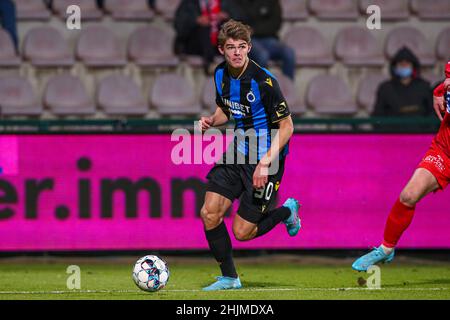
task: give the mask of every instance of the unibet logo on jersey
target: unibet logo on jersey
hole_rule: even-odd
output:
[[[238,118],[247,116],[250,112],[250,106],[249,106],[236,102],[230,100],[222,97],[222,100],[225,106],[228,106],[230,110],[234,117],[238,117]]]

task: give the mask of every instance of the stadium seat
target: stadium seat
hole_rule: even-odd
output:
[[[408,4],[408,0],[359,0],[359,7],[361,14],[366,15],[367,13],[367,8],[371,5],[376,5],[380,7],[381,11],[381,20],[386,21],[392,21],[407,20],[410,15]]]
[[[182,0],[165,0],[163,1],[156,1],[156,7],[164,19],[171,21],[174,19],[175,13],[181,1]]]
[[[423,79],[431,83],[430,84],[434,89],[434,86],[445,80],[445,77],[443,73],[440,75],[438,75],[432,72],[426,72],[421,75]]]
[[[397,51],[403,47],[408,47],[418,58],[421,64],[425,66],[431,66],[435,63],[435,58],[430,46],[426,38],[422,32],[417,29],[413,27],[407,26],[403,26],[391,30],[387,36],[385,46],[385,53],[388,59],[391,59],[397,52]]]
[[[204,66],[204,61],[202,57],[197,55],[179,54],[179,59],[186,62],[190,67],[195,68],[200,68]],[[213,60],[212,65],[215,66],[219,64],[224,61],[224,57],[220,55],[216,55]]]
[[[113,19],[120,20],[141,20],[148,21],[152,19],[154,15],[148,4],[148,0],[105,0],[104,7],[106,12],[110,13]]]
[[[103,109],[106,114],[111,115],[144,115],[148,112],[148,107],[137,84],[130,77],[119,74],[114,74],[108,76],[101,80],[98,86],[97,97],[97,103],[99,107]]]
[[[120,47],[118,39],[113,34],[112,30],[102,25],[93,25],[82,29],[76,45],[76,55],[79,60],[83,61],[84,64],[89,67],[120,67],[126,65],[127,61],[126,60],[125,50]]]
[[[43,100],[44,105],[51,110],[53,114],[60,115],[90,115],[95,114],[95,106],[93,102],[79,78],[73,76],[67,73],[54,76],[50,79],[47,84],[44,95]]]
[[[67,8],[71,5],[76,5],[80,7],[81,11],[81,20],[97,20],[102,19],[103,13],[97,6],[96,0],[53,0],[52,8],[57,15],[62,19],[66,19],[68,15],[66,14]]]
[[[208,77],[207,79],[206,77],[204,84],[202,88],[201,99],[202,105],[208,110],[212,112],[216,111],[217,105],[215,100],[216,98],[216,92],[215,85],[213,77]]]
[[[358,87],[357,96],[357,101],[358,105],[365,109],[370,115],[373,111],[376,100],[376,95],[379,85],[389,78],[382,74],[369,74],[361,80]]]
[[[307,26],[298,26],[292,28],[288,31],[287,31],[283,37],[283,42],[287,44],[293,48],[296,54],[296,62],[298,66],[331,66],[334,62],[331,50],[327,44],[323,35],[315,28]]]
[[[384,63],[384,59],[381,48],[379,48],[375,37],[371,31],[363,27],[351,26],[341,29],[338,33],[335,39],[334,51],[336,58],[342,61],[345,65],[352,66],[357,66],[361,67],[366,66],[382,66]]]
[[[165,73],[156,77],[153,87],[149,90],[149,100],[151,105],[156,108],[160,115],[166,116],[175,115],[196,115],[200,114],[202,110],[194,89],[187,81],[184,77],[174,73]]]
[[[17,115],[36,116],[42,114],[42,105],[39,104],[34,93],[31,85],[28,80],[24,77],[16,75],[0,76],[0,115]]]
[[[306,112],[306,107],[297,92],[294,81],[288,77],[281,73],[275,73],[275,76],[278,82],[281,89],[283,95],[289,107],[289,110],[294,114],[302,114]]]
[[[203,66],[204,64],[203,58],[201,56],[195,55],[180,54],[179,56],[181,60],[185,61],[187,64],[193,68],[199,68]]]
[[[5,30],[0,28],[0,67],[16,67],[20,66],[21,60],[19,56],[16,53],[13,42],[9,34]]]
[[[437,38],[436,45],[436,56],[441,60],[446,61],[450,60],[450,27],[448,27],[440,32]]]
[[[173,34],[161,28],[150,25],[141,27],[134,31],[130,37],[128,43],[128,56],[130,60],[134,61],[137,65],[145,67],[152,67],[163,66],[173,67],[177,65],[179,61],[178,57],[175,56],[173,52]]]
[[[306,92],[306,104],[318,114],[325,115],[349,115],[357,112],[357,107],[354,101],[350,90],[346,83],[339,77],[334,75],[322,74],[324,75],[319,75],[313,78],[310,82]]]
[[[310,12],[314,14],[319,20],[356,20],[359,15],[356,0],[309,0],[309,8]]]
[[[61,33],[55,28],[48,26],[42,26],[31,29],[26,35],[24,41],[24,58],[30,61],[33,66],[40,67],[65,67],[72,66],[74,62],[73,55]]]
[[[307,19],[308,15],[306,4],[306,0],[281,0],[282,14],[283,20],[289,22],[293,22]]]
[[[51,12],[47,8],[43,0],[14,0],[16,7],[17,20],[29,20],[44,21],[48,21],[51,16]]]
[[[421,0],[411,0],[411,9],[420,19],[425,20],[437,20],[435,19],[444,20],[450,20],[450,0],[429,0],[425,1]]]

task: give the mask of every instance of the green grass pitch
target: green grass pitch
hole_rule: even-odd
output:
[[[0,260],[0,300],[9,299],[27,300],[32,299],[128,299],[204,300],[209,299],[225,300],[256,299],[261,300],[288,299],[286,300],[326,299],[450,299],[450,271],[449,264],[429,264],[395,263],[381,267],[381,289],[369,289],[361,283],[371,275],[353,271],[348,264],[301,264],[284,261],[277,262],[276,257],[271,257],[264,262],[256,263],[237,262],[239,272],[244,289],[238,290],[215,292],[202,292],[200,288],[212,282],[219,271],[213,260],[205,259],[201,262],[190,261],[184,262],[177,259],[171,263],[170,257],[165,257],[168,261],[171,274],[167,287],[155,293],[147,293],[138,289],[132,281],[131,274],[133,259],[128,261],[99,258],[97,262],[87,261],[52,262],[34,261],[14,261],[6,263]],[[70,275],[65,272],[70,264],[77,264],[81,269],[81,290],[68,290],[65,282]]]

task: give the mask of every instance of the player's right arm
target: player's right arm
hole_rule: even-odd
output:
[[[215,112],[212,116],[206,117],[201,117],[200,121],[200,125],[202,132],[212,127],[217,127],[223,125],[228,122],[229,118],[228,117],[220,107],[217,107]]]

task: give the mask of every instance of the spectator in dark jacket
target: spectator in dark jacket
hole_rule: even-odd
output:
[[[19,43],[17,30],[16,15],[16,11],[15,4],[10,0],[0,0],[0,17],[1,27],[5,29],[10,35],[15,47],[17,53],[19,48]]]
[[[249,57],[263,67],[267,67],[269,60],[276,60],[282,62],[282,70],[285,75],[294,80],[296,61],[294,50],[279,40],[278,35],[282,22],[282,13],[280,4],[278,0],[236,0],[240,7],[243,22],[251,26],[254,32],[252,36],[252,49]],[[240,17],[232,17],[238,20]]]
[[[391,79],[381,83],[377,90],[375,106],[372,115],[378,117],[427,117],[432,115],[433,109],[433,98],[432,89],[429,82],[420,77],[420,63],[417,57],[407,47],[400,49],[390,62],[390,67]],[[413,124],[391,125],[375,125],[375,128],[385,131],[428,130],[435,128],[431,125],[419,125],[412,123]]]
[[[175,13],[174,26],[176,31],[175,50],[176,54],[200,55],[203,59],[204,69],[208,75],[211,71],[211,65],[214,59],[214,56],[218,54],[217,45],[217,37],[220,26],[232,16],[236,16],[238,14],[231,1],[225,0],[182,0]]]
[[[390,63],[390,67],[391,79],[381,83],[377,91],[377,95],[373,115],[376,116],[429,116],[432,112],[432,89],[429,82],[421,78],[420,73],[420,62],[413,52],[404,46],[396,54]]]

